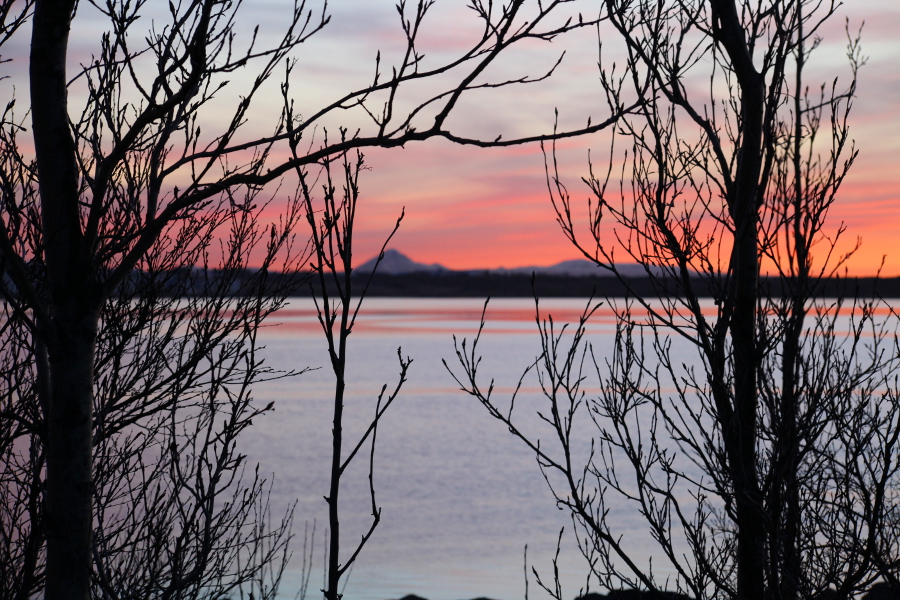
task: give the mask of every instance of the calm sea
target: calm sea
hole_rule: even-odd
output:
[[[574,542],[572,526],[566,512],[558,509],[532,453],[472,397],[462,393],[441,362],[457,366],[452,338],[474,337],[484,302],[474,299],[370,299],[365,302],[350,343],[345,439],[355,440],[371,418],[382,384],[392,389],[398,374],[397,348],[413,359],[408,381],[378,430],[374,481],[383,519],[352,571],[345,593],[346,599],[385,600],[412,593],[433,600],[456,600],[483,596],[507,600],[525,597],[524,551],[527,544],[528,571],[534,566],[549,582],[559,531],[565,526],[559,558],[564,599],[577,596],[586,569]],[[315,525],[314,565],[308,598],[321,597],[328,483],[333,384],[323,336],[311,301],[297,300],[271,318],[262,336],[268,363],[278,369],[316,369],[301,376],[258,384],[254,392],[261,405],[273,399],[277,410],[257,422],[244,439],[243,451],[267,473],[274,473],[273,510],[282,511],[296,499],[294,556],[282,587],[282,596],[291,599],[299,587],[304,524]],[[494,378],[496,401],[505,406],[523,371],[540,352],[533,300],[502,299],[491,301],[481,342],[483,386]],[[341,499],[342,539],[348,550],[367,529],[371,520],[365,455],[348,471]],[[635,510],[614,507],[612,518],[638,558],[645,562],[653,547]],[[599,359],[608,353],[615,336],[613,314],[603,306],[590,321],[589,338]],[[534,412],[544,406],[536,378],[528,377],[516,405],[524,427],[541,432]],[[542,316],[552,315],[556,323],[577,321],[586,300],[556,299],[541,302]],[[695,360],[683,341],[674,340],[673,356],[689,365]],[[576,433],[587,451],[591,433],[584,413]],[[532,576],[529,590],[531,598],[542,598]],[[665,566],[654,562],[653,571],[665,577]]]

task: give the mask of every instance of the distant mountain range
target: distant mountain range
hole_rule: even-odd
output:
[[[475,298],[498,297],[531,297],[536,293],[542,297],[575,297],[675,296],[684,293],[680,277],[666,277],[660,267],[651,268],[649,273],[662,277],[651,278],[644,266],[636,263],[617,264],[620,279],[586,259],[567,260],[554,265],[472,270],[452,270],[442,265],[418,263],[395,249],[385,251],[377,276],[369,281],[367,291],[368,296],[395,297],[471,297]],[[900,277],[880,279],[872,278],[825,278],[819,282],[814,293],[818,298],[863,297],[900,298]],[[777,277],[760,276],[760,284],[774,296],[790,293],[791,284]],[[711,297],[715,290],[709,274],[692,273],[690,278],[696,280],[692,290],[700,297]],[[377,260],[372,258],[353,271],[367,281]],[[303,273],[285,275],[298,278],[296,287],[305,291],[310,283]],[[317,278],[312,278],[311,285],[318,285]],[[531,273],[539,275],[532,281]]]
[[[534,273],[538,275],[546,275],[572,277],[616,277],[613,273],[606,269],[600,267],[595,263],[586,259],[574,259],[561,262],[551,266],[532,266],[509,269],[499,268],[489,272],[496,274],[530,275]],[[643,265],[632,263],[616,264],[617,270],[621,276],[631,278],[647,276],[647,271]],[[659,267],[650,266],[651,272],[656,273],[662,272]]]
[[[378,256],[373,257],[354,270],[359,273],[371,273],[375,268],[376,264],[378,264],[378,273],[390,275],[403,275],[413,273],[435,273],[450,272],[451,270],[439,264],[425,264],[416,262],[400,252],[394,249],[386,249],[380,264],[378,262]]]
[[[389,275],[403,275],[415,273],[444,274],[467,272],[497,275],[528,275],[532,274],[571,277],[613,277],[612,273],[585,259],[567,260],[551,266],[536,266],[518,267],[509,269],[503,268],[488,270],[481,269],[472,271],[454,271],[439,264],[426,264],[416,262],[395,249],[389,249],[384,252],[384,256],[378,268],[378,273]],[[648,274],[641,264],[617,264],[618,273],[626,277],[643,277]],[[370,259],[355,269],[359,273],[371,273],[377,262],[377,256]]]

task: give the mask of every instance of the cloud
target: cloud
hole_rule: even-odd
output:
[[[543,157],[537,145],[497,150],[462,148],[437,141],[386,151],[366,151],[373,170],[364,175],[358,232],[360,260],[377,250],[404,205],[408,214],[397,238],[414,259],[462,268],[547,264],[578,256],[559,231],[546,189]],[[843,16],[849,17],[852,30],[864,21],[863,50],[870,60],[860,73],[859,87],[850,123],[860,154],[833,210],[834,226],[842,220],[849,226],[848,236],[862,235],[865,245],[851,265],[861,272],[873,272],[880,263],[880,252],[895,247],[895,229],[900,223],[900,60],[900,4],[873,0],[863,0],[845,5],[822,29],[823,43],[810,67],[810,77],[830,82],[835,73],[847,78]],[[541,75],[564,50],[567,56],[554,77],[543,83],[465,95],[449,125],[463,134],[484,137],[528,135],[550,131],[558,108],[561,127],[582,126],[590,114],[595,123],[607,114],[596,76],[597,42],[593,32],[585,31],[550,42],[517,47],[479,81],[495,81],[526,74]],[[406,42],[392,0],[337,0],[330,3],[331,23],[299,48],[292,90],[304,115],[372,81],[376,53],[381,50],[383,73],[399,60]],[[425,53],[428,66],[462,53],[481,32],[465,1],[439,1],[424,28],[419,50]],[[603,166],[605,143],[602,136],[559,144],[562,169],[579,210],[588,194],[579,178],[587,174],[587,148],[595,147],[594,160],[599,169]],[[255,23],[260,25],[260,41],[270,40],[282,30],[289,7],[277,0],[260,0],[245,6],[240,26],[245,43]],[[70,70],[97,52],[99,35],[106,27],[96,11],[85,3],[73,24]],[[27,32],[22,32],[7,50],[18,60],[4,68],[16,80],[3,82],[8,91],[15,82],[20,100],[28,100],[22,67],[27,51]],[[268,131],[279,102],[276,93],[263,95],[248,127],[254,131]],[[399,101],[407,107],[459,75],[451,72],[449,79],[413,87]],[[363,117],[342,111],[329,124],[365,125]],[[226,95],[209,117],[212,135],[216,119],[228,113]],[[236,91],[248,82],[253,69],[234,73],[232,86]],[[608,62],[617,59],[615,40],[607,36],[603,55]],[[581,0],[570,6],[573,12],[596,10],[593,3]],[[900,256],[888,261],[892,273],[900,274]],[[316,12],[321,4],[309,4]]]

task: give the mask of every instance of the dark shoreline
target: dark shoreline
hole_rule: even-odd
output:
[[[607,276],[599,277],[540,274],[536,276],[485,271],[445,271],[440,273],[377,274],[370,279],[369,273],[354,273],[351,280],[353,296],[358,296],[368,282],[367,296],[374,297],[446,298],[532,298],[535,292],[542,298],[666,297],[680,297],[684,291],[682,282],[671,278],[634,277],[623,280]],[[158,295],[173,297],[218,295],[233,296],[255,295],[259,293],[260,273],[250,269],[227,273],[183,269],[171,272],[155,273],[153,286]],[[863,300],[900,298],[900,278],[849,277],[819,280],[812,296],[819,298],[858,298]],[[307,272],[275,273],[270,272],[263,275],[265,291],[277,296],[308,297],[311,290],[318,294],[319,278]],[[724,286],[725,281],[694,276],[691,287],[699,298],[714,298]],[[790,280],[763,276],[759,281],[763,292],[771,297],[788,296],[792,286]],[[136,271],[131,277],[134,281],[133,286],[126,283],[122,292],[144,289],[139,281],[148,275]],[[332,276],[325,279],[329,295],[336,298],[337,286]]]
[[[534,289],[530,275],[465,272],[452,272],[439,274],[417,273],[398,275],[375,275],[366,294],[375,297],[407,297],[440,298],[533,297],[535,289],[539,297],[577,298],[584,297],[671,296],[681,296],[681,286],[671,279],[666,285],[647,277],[627,279],[628,285],[613,277],[584,277],[539,275],[534,278]],[[815,296],[819,298],[900,298],[900,278],[833,278],[820,281]],[[776,297],[788,291],[784,281],[777,278],[762,277],[761,286]],[[713,298],[715,294],[706,281],[698,277],[692,286],[699,297]],[[353,276],[354,291],[358,292],[366,282],[367,276]],[[293,296],[304,296],[309,292],[309,283],[298,286]]]

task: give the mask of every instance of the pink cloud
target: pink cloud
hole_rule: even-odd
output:
[[[376,253],[404,205],[408,213],[394,244],[418,261],[441,263],[453,268],[513,267],[534,264],[544,265],[579,256],[556,226],[544,179],[544,159],[537,144],[493,151],[465,148],[438,141],[387,151],[366,152],[373,170],[364,174],[357,235],[359,261]],[[884,252],[894,252],[900,227],[900,105],[900,4],[867,0],[844,7],[853,28],[864,20],[863,50],[871,59],[860,75],[860,84],[850,129],[861,153],[831,214],[834,227],[843,220],[847,225],[849,240],[861,235],[865,244],[850,264],[855,273],[868,274],[877,270]],[[605,107],[596,82],[596,39],[590,31],[558,42],[522,47],[485,77],[494,81],[508,73],[538,73],[564,49],[568,51],[566,61],[551,81],[473,95],[462,103],[451,125],[463,133],[487,137],[537,134],[551,130],[557,106],[562,126],[582,125],[590,113],[595,121],[605,116]],[[306,113],[371,80],[376,52],[383,49],[385,65],[397,60],[404,42],[393,3],[349,0],[332,4],[333,23],[299,49],[295,85],[297,100]],[[477,31],[465,3],[439,2],[425,28],[421,49],[434,62],[465,49]],[[606,147],[601,138],[560,142],[561,164],[577,211],[589,194],[578,178],[587,174],[587,148],[594,147],[596,164],[602,167]],[[828,80],[836,74],[846,77],[842,12],[821,31],[826,40],[810,73]],[[76,16],[71,67],[96,52],[98,34],[104,27],[86,4]],[[279,30],[286,14],[282,3],[266,0],[244,8],[247,23],[261,23],[261,40]],[[20,34],[13,64],[4,68],[16,78],[18,98],[27,101],[27,87],[22,76],[28,36]],[[263,98],[249,131],[268,131],[278,94]],[[900,275],[900,256],[888,257],[886,272]],[[240,89],[245,74],[235,73],[233,88]],[[343,112],[339,117],[353,123],[363,121]],[[213,126],[218,115],[227,113],[224,107],[209,118]],[[266,217],[274,219],[279,207],[271,207]],[[573,6],[576,11],[593,5],[583,2]],[[423,95],[432,90],[427,87],[415,91]]]

